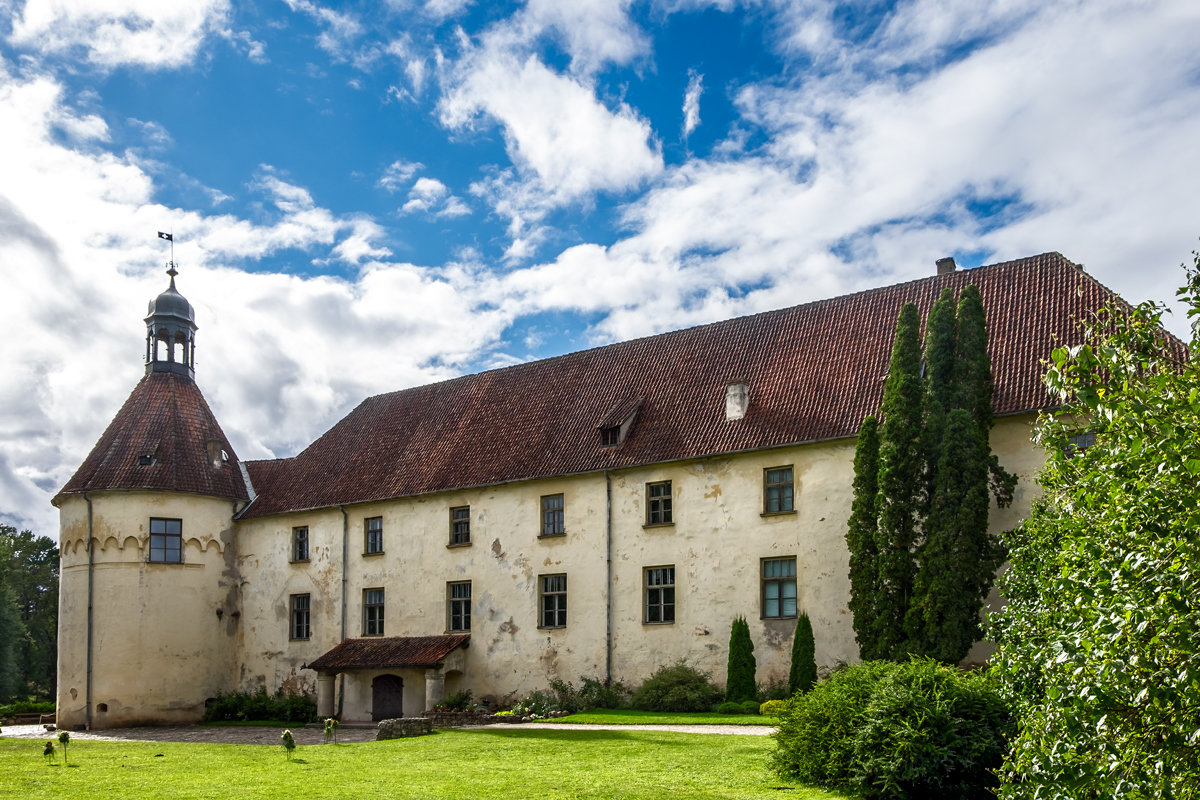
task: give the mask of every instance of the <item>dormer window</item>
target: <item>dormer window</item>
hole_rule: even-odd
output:
[[[597,426],[600,436],[600,444],[604,447],[618,446],[624,441],[644,401],[644,397],[638,396],[619,402],[612,407]]]

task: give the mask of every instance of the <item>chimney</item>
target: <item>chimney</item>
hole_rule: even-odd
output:
[[[944,275],[953,273],[957,268],[956,262],[952,256],[936,259],[937,275]]]

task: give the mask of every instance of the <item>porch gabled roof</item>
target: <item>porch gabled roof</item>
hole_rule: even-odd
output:
[[[375,637],[346,639],[308,664],[308,668],[328,672],[338,672],[357,669],[399,668],[432,668],[441,666],[444,659],[457,649],[469,647],[470,634],[449,635],[406,637]]]

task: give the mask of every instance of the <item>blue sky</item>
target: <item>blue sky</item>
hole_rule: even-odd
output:
[[[945,254],[967,267],[1057,249],[1132,301],[1171,299],[1200,231],[1195,179],[1200,167],[1200,5],[1188,0],[824,2],[820,0],[531,0],[527,3],[415,0],[364,3],[117,0],[0,0],[0,518],[50,534],[57,524],[48,500],[78,465],[142,373],[145,303],[165,287],[163,230],[174,232],[180,289],[198,309],[198,381],[242,459],[291,456],[368,395],[511,363],[926,276]]]

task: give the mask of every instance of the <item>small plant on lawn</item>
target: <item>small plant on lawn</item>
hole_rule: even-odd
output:
[[[785,706],[785,700],[772,699],[761,704],[758,711],[760,715],[768,717],[778,717]]]
[[[55,761],[55,751],[54,742],[51,740],[47,740],[43,749],[43,754],[46,759],[48,765]]]
[[[285,750],[286,754],[287,760],[291,760],[293,751],[296,747],[296,743],[293,735],[289,729],[285,729],[281,735],[281,743]]]
[[[717,707],[717,713],[732,715],[740,715],[745,713],[741,703],[727,701],[720,703]]]
[[[811,622],[807,613],[801,613],[797,620],[797,626],[794,634],[789,677],[789,686],[790,694],[808,692],[817,683],[817,668],[815,660],[815,642]]]
[[[710,674],[690,666],[683,660],[660,668],[633,693],[632,704],[635,709],[650,711],[671,712],[710,712],[721,699],[720,690],[712,683]]]
[[[744,617],[738,617],[732,622],[728,658],[727,681],[725,695],[726,701],[739,703],[756,698],[756,684],[755,680],[756,662],[753,652],[754,648],[748,624]]]
[[[68,731],[64,730],[59,732],[57,738],[62,747],[65,765],[69,765],[68,754],[68,747],[70,739],[70,735]]]
[[[336,743],[336,732],[339,725],[338,721],[333,718],[327,718],[324,723],[324,737],[325,743]]]

